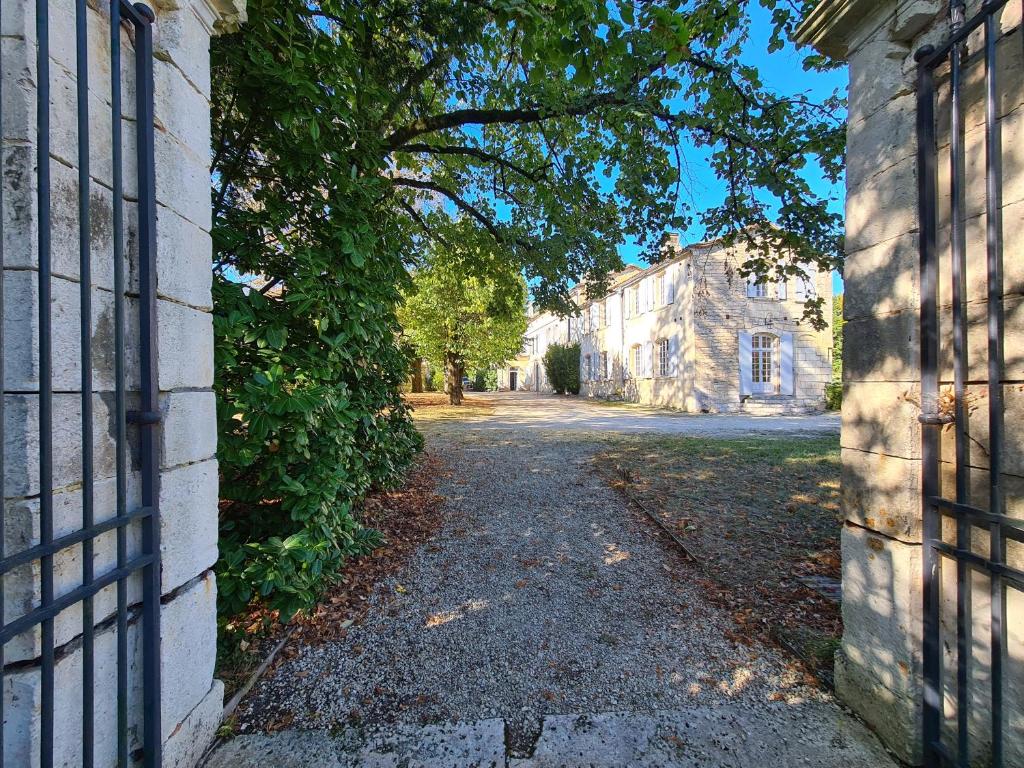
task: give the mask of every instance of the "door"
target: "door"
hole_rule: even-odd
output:
[[[775,394],[778,390],[779,381],[778,370],[777,336],[769,334],[755,334],[751,339],[751,378],[752,392],[758,394]]]
[[[511,392],[517,390],[518,382],[518,371],[510,371],[509,376],[509,388]]]

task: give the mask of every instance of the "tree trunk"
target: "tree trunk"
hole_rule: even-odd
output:
[[[414,359],[412,369],[412,374],[411,389],[413,393],[423,393],[423,358],[418,357]]]
[[[446,372],[446,385],[451,405],[461,405],[463,400],[462,380],[463,372],[463,366],[462,362],[456,354],[448,353],[445,360]]]

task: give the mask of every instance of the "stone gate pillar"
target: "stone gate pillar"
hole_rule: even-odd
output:
[[[155,15],[153,44],[156,259],[157,384],[162,421],[158,450],[161,556],[160,712],[164,767],[190,768],[200,759],[220,722],[224,686],[213,677],[216,648],[217,475],[211,303],[210,90],[210,35],[243,21],[245,0],[156,0],[147,4]],[[88,0],[86,26],[89,78],[89,189],[80,190],[75,1],[49,0],[49,141],[52,361],[52,537],[70,536],[83,525],[79,222],[79,197],[86,193],[90,205],[91,298],[94,518],[97,524],[115,517],[115,481],[112,168],[110,0]],[[40,429],[39,217],[37,20],[35,0],[2,0],[3,277],[4,555],[9,556],[40,544]],[[3,765],[39,765],[41,746],[41,636],[38,624],[13,637],[4,647]],[[132,28],[121,27],[126,315],[126,386],[129,411],[140,389],[138,312],[139,266]],[[56,765],[82,765],[83,735],[83,625],[89,621],[80,601],[59,612],[53,620],[54,670],[53,760]],[[96,766],[109,768],[116,764],[116,598],[112,583],[93,597],[94,730]],[[140,577],[137,571],[127,579],[128,751],[135,756],[141,744]],[[4,625],[41,606],[41,568],[38,559],[3,574]],[[71,545],[53,554],[53,594],[58,600],[82,584],[83,546]],[[115,535],[112,529],[94,539],[92,556],[95,581],[116,569]],[[128,427],[127,509],[140,507],[138,451],[135,427]],[[128,558],[140,551],[138,525],[127,534]]]
[[[921,763],[923,598],[919,325],[919,265],[916,158],[915,50],[928,43],[939,45],[949,35],[947,0],[822,0],[797,31],[799,40],[849,64],[844,351],[842,431],[842,503],[846,521],[842,532],[844,637],[836,661],[836,691],[901,758],[913,764]],[[1016,30],[999,41],[1001,91],[998,112],[1003,134],[1004,168],[1003,195],[1006,443],[1004,464],[1007,514],[1024,518],[1024,464],[1020,386],[1024,327],[1020,296],[1024,283],[1024,84],[1020,22],[1021,3],[1009,2],[999,14],[1002,32]],[[967,190],[966,194],[968,355],[972,360],[968,383],[980,394],[986,385],[983,65],[968,73],[964,95]],[[1024,761],[1022,691],[1024,676],[1024,612],[1018,591],[1007,591],[1009,666],[1004,672],[1009,713],[1006,765]],[[944,349],[950,345],[949,204],[949,76],[938,75],[940,315]],[[979,576],[974,582],[971,736],[983,744],[988,734],[988,580]],[[955,717],[955,584],[948,564],[942,577],[943,703],[947,729]],[[972,499],[982,505],[987,497],[987,404],[977,398],[978,413],[970,416]],[[950,430],[941,437],[942,494],[951,498],[953,449]],[[940,357],[940,389],[950,388],[950,356]],[[1023,552],[1010,547],[1008,560],[1019,569]],[[977,35],[966,43],[970,53],[978,51]],[[979,2],[970,2],[967,17],[978,11]]]

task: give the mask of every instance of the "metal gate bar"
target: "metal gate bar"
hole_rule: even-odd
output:
[[[942,47],[925,46],[918,51],[917,109],[921,309],[922,462],[924,586],[923,647],[923,747],[926,766],[967,766],[981,756],[971,754],[969,693],[972,637],[971,572],[980,572],[989,578],[991,594],[990,627],[991,658],[990,711],[991,739],[988,757],[993,768],[1004,766],[1005,720],[1003,678],[1006,627],[1003,620],[1007,587],[1024,590],[1024,573],[1005,564],[1005,540],[1024,542],[1024,522],[1006,517],[1001,482],[1004,431],[1002,383],[1004,366],[1001,192],[1002,182],[1002,151],[998,108],[997,51],[1000,33],[997,15],[1008,0],[989,0],[972,19],[965,21],[963,2],[955,0],[951,8],[951,34]],[[963,69],[966,65],[964,42],[976,30],[983,29],[985,78],[985,153],[987,390],[989,407],[989,510],[971,504],[969,478],[969,445],[967,399],[968,356],[966,302],[965,190],[966,186],[963,113]],[[950,119],[950,230],[954,412],[939,411],[938,220],[936,102],[935,69],[949,63]],[[941,637],[941,559],[950,558],[956,566],[956,747],[951,747],[943,741],[943,667]],[[943,498],[940,487],[940,430],[951,423],[955,439],[955,500]],[[976,526],[989,531],[988,557],[973,552],[971,537]],[[955,545],[943,540],[943,517],[955,521]]]
[[[20,634],[40,626],[40,767],[49,768],[54,764],[55,696],[75,693],[55,690],[55,617],[69,607],[82,603],[82,765],[91,768],[95,762],[95,621],[93,597],[103,589],[116,584],[117,726],[116,765],[128,767],[137,756],[129,753],[129,632],[128,577],[142,572],[141,638],[142,656],[142,741],[144,766],[155,768],[161,763],[159,620],[160,592],[158,499],[158,462],[159,412],[156,367],[155,179],[154,148],[152,12],[145,4],[110,0],[113,243],[116,515],[108,519],[95,522],[92,347],[90,165],[88,62],[88,9],[86,0],[75,0],[77,102],[80,337],[81,348],[82,528],[59,537],[54,537],[52,295],[49,44],[48,0],[35,0],[37,89],[36,130],[39,332],[39,544],[9,555],[4,549],[6,511],[0,507],[0,577],[6,578],[15,568],[40,562],[40,605],[0,627],[0,689],[3,681],[5,644]],[[125,349],[124,207],[120,73],[122,28],[127,26],[134,35],[139,246],[139,316],[141,375],[138,411],[127,412]],[[139,509],[127,509],[127,422],[139,425],[142,498]],[[81,584],[56,598],[54,591],[54,556],[78,544],[82,553]],[[116,530],[116,566],[97,577],[93,563],[95,537],[112,530]],[[141,523],[142,553],[128,558],[127,529]],[[3,441],[4,398],[0,398],[0,445]],[[3,273],[0,269],[0,318],[3,310]],[[5,462],[0,458],[0,487],[5,479]],[[4,593],[0,588],[0,622],[4,616]],[[4,764],[4,740],[0,737],[0,764]],[[0,729],[5,714],[0,696]],[[6,383],[0,358],[0,382]]]

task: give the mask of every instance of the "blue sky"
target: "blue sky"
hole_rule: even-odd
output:
[[[748,7],[753,18],[751,36],[744,58],[745,63],[757,66],[766,87],[787,95],[806,93],[812,98],[823,99],[831,95],[837,88],[845,90],[848,80],[847,68],[822,73],[803,71],[802,60],[809,51],[798,51],[792,44],[772,54],[766,53],[770,31],[770,14],[755,3],[750,3]],[[721,183],[702,160],[702,152],[684,144],[682,148],[693,180],[692,198],[698,209],[709,207],[722,199],[724,191]],[[845,196],[843,184],[833,185],[819,177],[809,175],[808,179],[819,194],[835,197],[834,210],[842,214]],[[627,244],[620,252],[626,263],[642,264],[635,246]],[[834,293],[842,292],[842,281],[838,274],[833,274]],[[699,232],[683,234],[684,242],[699,239]]]

